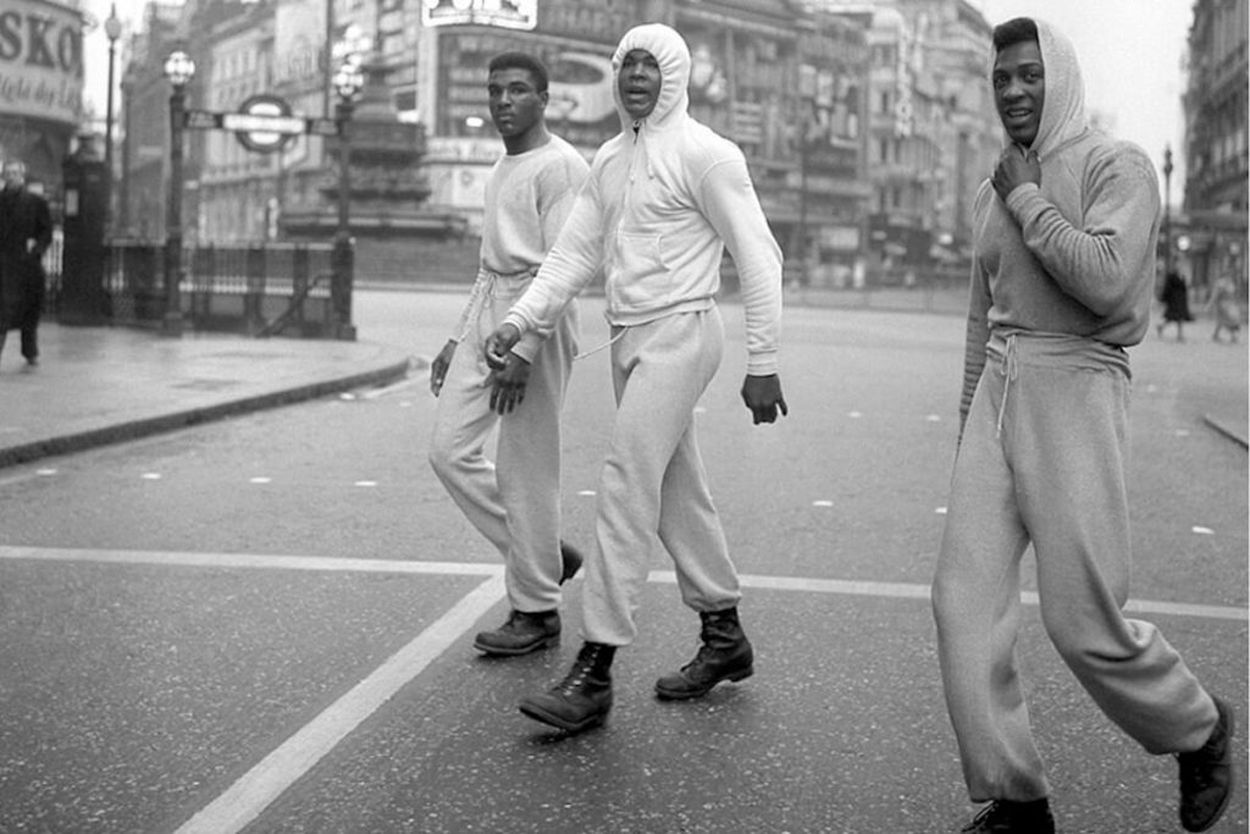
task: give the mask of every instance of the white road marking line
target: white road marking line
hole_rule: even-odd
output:
[[[465,563],[376,560],[326,557],[104,550],[0,546],[0,559],[58,561],[83,561],[197,567],[220,567],[443,575],[502,576],[503,566],[495,563]],[[754,575],[740,576],[743,586],[763,589],[898,598],[928,599],[930,593],[928,584],[899,583]],[[1125,611],[1245,622],[1250,620],[1250,612],[1246,607],[1206,605],[1130,599]],[[648,581],[673,585],[676,580],[673,571],[651,571]],[[1027,604],[1037,605],[1037,594],[1024,591],[1021,599]]]
[[[280,556],[257,554],[204,553],[124,550],[110,550],[0,546],[0,559],[19,559],[53,561],[82,561],[121,564],[148,564],[181,567],[214,567],[291,570],[479,576],[503,575],[503,566],[496,563],[460,563],[303,556]]]
[[[249,825],[276,799],[366,719],[444,652],[505,596],[503,575],[499,574],[485,581],[377,669],[257,764],[222,794],[178,829],[176,834],[234,834]]]
[[[789,591],[797,591],[890,598],[930,599],[930,586],[921,584],[821,579],[751,575],[740,575],[742,587]],[[1207,619],[1242,621],[1250,621],[1250,611],[1243,607],[1202,605],[1146,600],[1130,599],[1125,607],[1125,612],[1185,616]],[[652,571],[647,580],[652,582],[676,584],[676,575],[670,571]],[[1024,604],[1037,605],[1039,601],[1036,593],[1027,591],[1020,594]]]

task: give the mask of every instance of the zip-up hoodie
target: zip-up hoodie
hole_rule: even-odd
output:
[[[1042,182],[1020,184],[1002,201],[987,180],[981,185],[973,207],[974,251],[961,414],[965,417],[983,367],[990,330],[1074,335],[1125,348],[1138,343],[1147,331],[1154,275],[1160,201],[1155,169],[1144,151],[1132,143],[1114,140],[1089,126],[1085,111],[1083,82],[1072,44],[1049,24],[1036,19],[1045,80],[1045,95],[1038,133],[1030,149],[1039,154]]]
[[[757,199],[741,149],[689,116],[688,83],[691,61],[688,47],[678,32],[662,24],[645,24],[627,31],[613,55],[613,90],[623,131],[603,144],[593,160],[589,176],[557,241],[528,289],[504,319],[521,330],[549,331],[564,306],[603,268],[609,323],[629,327],[678,313],[710,309],[720,286],[720,265],[726,247],[737,265],[745,314],[749,375],[776,373],[781,306],[782,258]],[[645,118],[634,122],[623,107],[616,81],[625,55],[636,48],[650,52],[660,67],[661,85],[655,109]]]

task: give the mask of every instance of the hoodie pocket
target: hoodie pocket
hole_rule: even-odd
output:
[[[651,308],[663,304],[671,291],[671,278],[663,253],[663,240],[660,234],[618,232],[617,241],[619,273],[616,277],[614,293],[623,306],[630,309],[641,308]]]

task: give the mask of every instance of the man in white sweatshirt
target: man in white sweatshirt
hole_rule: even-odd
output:
[[[548,97],[547,70],[528,54],[512,52],[493,57],[488,69],[487,90],[491,116],[507,151],[495,164],[486,188],[480,264],[476,280],[456,331],[431,365],[430,385],[438,403],[429,454],[430,464],[466,517],[502,553],[511,612],[502,627],[477,634],[474,648],[490,656],[516,656],[558,644],[560,632],[560,584],[577,572],[582,560],[576,550],[560,541],[561,411],[576,345],[578,325],[576,306],[570,308],[541,333],[531,333],[515,347],[504,366],[490,371],[483,359],[483,341],[527,285],[553,243],[589,168],[576,149],[547,130],[544,115]],[[499,424],[495,464],[484,456],[484,445],[495,426]],[[461,340],[470,342],[463,351],[456,348]]]
[[[689,116],[687,88],[691,62],[688,46],[673,28],[651,23],[627,31],[612,57],[622,132],[600,148],[563,231],[535,279],[487,343],[491,362],[502,363],[524,334],[549,330],[566,306],[601,268],[604,274],[617,411],[598,490],[595,548],[588,559],[583,600],[583,645],[568,675],[549,691],[523,699],[519,708],[529,717],[573,733],[603,722],[612,704],[610,667],[616,648],[630,644],[636,636],[634,616],[656,538],[674,561],[682,600],[700,614],[702,645],[693,661],[656,682],[657,696],[667,699],[699,698],[722,680],[738,681],[753,673],[753,652],[738,619],[740,585],[710,493],[695,436],[694,408],[720,365],[724,330],[715,300],[723,252],[727,247],[737,266],[746,320],[747,372],[741,394],[757,425],[788,413],[777,372],[783,260],[755,194],[742,151]]]
[[[1189,831],[1207,831],[1219,818],[1230,799],[1233,714],[1227,703],[1211,697],[1154,625],[1124,617],[1132,558],[1124,464],[1128,454],[1129,348],[1147,333],[1153,283],[1160,194],[1152,163],[1142,149],[1094,131],[1086,121],[1079,68],[1070,42],[1044,22],[1020,17],[995,28],[992,76],[995,102],[1009,142],[993,175],[981,187],[973,208],[974,249],[960,431],[946,524],[932,593],[945,695],[972,801],[989,803],[962,831],[971,834],[1054,834],[1048,784],[1032,734],[1014,647],[1020,618],[1019,563],[1030,541],[1035,549],[1042,620],[1060,655],[1104,713],[1150,753],[1176,755],[1180,768],[1182,825]]]

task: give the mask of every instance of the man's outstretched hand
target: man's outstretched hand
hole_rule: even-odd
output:
[[[752,414],[754,424],[775,422],[779,411],[782,416],[788,416],[788,408],[783,395],[778,374],[765,376],[746,376],[741,391],[743,401]]]

